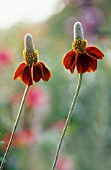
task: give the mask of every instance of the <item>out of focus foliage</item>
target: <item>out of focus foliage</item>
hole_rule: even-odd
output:
[[[20,62],[23,61],[22,55],[24,35],[28,32],[31,33],[34,39],[36,49],[39,51],[39,59],[45,62],[52,72],[52,77],[49,82],[45,83],[41,81],[30,88],[25,104],[21,120],[18,126],[13,145],[9,154],[8,160],[4,169],[11,170],[34,169],[47,170],[51,168],[59,138],[66,119],[73,96],[77,84],[78,76],[76,71],[71,75],[69,71],[65,70],[62,64],[62,59],[65,53],[72,48],[73,34],[73,25],[76,21],[80,21],[83,26],[85,39],[87,39],[89,45],[93,44],[100,48],[104,52],[105,56],[103,60],[98,62],[98,70],[94,73],[85,73],[83,76],[83,81],[82,86],[73,116],[68,129],[57,165],[57,170],[111,170],[111,9],[110,0],[92,1],[94,0],[64,0],[65,7],[61,12],[53,16],[47,21],[43,23],[29,24],[19,23],[8,29],[4,30],[0,30],[0,135],[0,140],[4,140],[5,144],[4,143],[0,149],[0,154],[3,156],[17,113],[25,86],[19,80],[13,81],[13,77],[14,71]]]

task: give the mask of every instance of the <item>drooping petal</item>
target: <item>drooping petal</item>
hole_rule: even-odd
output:
[[[101,59],[105,56],[104,55],[97,47],[94,46],[90,46],[86,48],[86,52],[87,54],[88,55],[92,58],[97,59]]]
[[[38,63],[37,65],[33,66],[33,79],[35,82],[39,82],[42,77],[42,68],[41,64]]]
[[[81,74],[87,71],[89,67],[90,59],[90,58],[87,54],[83,53],[79,53],[77,57],[77,69],[78,73],[82,73]]]
[[[70,70],[72,74],[74,71],[74,67],[72,67],[75,63],[76,58],[75,55],[76,57],[76,52],[72,50],[71,51],[67,53],[64,57],[62,62],[66,69],[72,69]]]
[[[50,71],[47,67],[43,62],[39,62],[37,63],[41,64],[42,68],[42,78],[44,81],[48,81],[49,79],[50,77],[51,79],[52,75]]]
[[[94,72],[97,68],[97,60],[92,58],[90,58],[89,68],[88,68],[87,72]]]
[[[14,74],[14,79],[13,77],[14,80],[22,74],[26,66],[26,63],[21,63],[16,70]]]
[[[73,64],[69,69],[72,74],[74,73],[75,65],[77,63],[74,62]]]
[[[32,85],[33,84],[32,79],[31,72],[31,68],[28,66],[26,66],[23,72],[23,73],[20,77],[21,80],[27,85]]]

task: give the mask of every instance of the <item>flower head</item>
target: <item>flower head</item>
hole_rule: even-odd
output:
[[[24,42],[25,50],[23,50],[23,54],[25,62],[22,62],[18,67],[15,72],[14,77],[14,81],[17,77],[18,78],[27,85],[29,85],[29,86],[33,84],[33,81],[38,82],[42,78],[44,82],[48,81],[49,79],[49,77],[50,79],[52,75],[51,73],[47,67],[43,62],[38,60],[38,52],[39,51],[35,50],[32,37],[29,33],[25,35]]]
[[[77,22],[74,26],[74,42],[72,44],[72,50],[70,51],[64,56],[63,60],[63,64],[67,70],[68,68],[72,74],[73,72],[74,74],[74,70],[76,66],[78,73],[80,73],[82,74],[86,72],[94,72],[97,68],[97,59],[103,59],[104,55],[98,48],[94,46],[90,46],[86,47],[87,42],[88,41],[84,40],[84,37],[81,23],[79,22]]]

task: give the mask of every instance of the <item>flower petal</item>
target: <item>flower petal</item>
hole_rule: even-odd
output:
[[[72,74],[74,73],[75,65],[75,61],[73,64],[69,69]]]
[[[87,54],[83,53],[79,53],[77,57],[77,69],[78,73],[83,73],[87,71],[89,67],[90,59],[90,58]]]
[[[24,70],[22,75],[20,76],[20,80],[21,80],[27,85],[32,85],[33,84],[31,74],[31,68],[28,66],[26,66]]]
[[[41,64],[42,68],[42,79],[45,81],[43,82],[50,80],[48,79],[52,77],[52,76],[51,72],[49,70],[43,62],[39,62],[37,63]]]
[[[104,55],[97,47],[94,46],[90,46],[86,48],[86,52],[87,54],[88,55],[92,58],[97,59],[101,59],[105,56]]]
[[[97,60],[92,58],[90,58],[90,62],[89,67],[87,71],[88,72],[94,72],[97,68]]]
[[[42,66],[38,63],[37,65],[33,66],[33,80],[36,82],[40,81],[40,80],[42,77]]]
[[[22,74],[26,66],[26,63],[21,63],[16,70],[14,74],[14,79],[13,77],[14,80]]]
[[[75,63],[76,59],[75,60],[76,52],[72,50],[71,51],[67,53],[64,57],[62,62],[66,69],[70,69],[73,65]],[[72,74],[74,71],[74,69],[73,69],[70,70]],[[74,68],[74,67],[73,66],[73,68]]]

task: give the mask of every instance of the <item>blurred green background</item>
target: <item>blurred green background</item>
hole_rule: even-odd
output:
[[[83,26],[85,39],[87,39],[89,45],[94,45],[101,49],[105,55],[104,59],[98,62],[98,70],[94,73],[85,73],[83,76],[82,86],[70,124],[66,135],[63,144],[57,165],[57,170],[111,170],[111,58],[111,5],[110,0],[61,0],[64,4],[64,8],[58,13],[52,16],[46,21],[38,23],[27,23],[19,22],[9,28],[0,30],[0,140],[6,142],[0,146],[0,153],[2,157],[8,142],[10,133],[12,130],[17,114],[25,86],[25,85],[18,80],[13,81],[13,75],[15,70],[19,63],[23,61],[22,52],[24,48],[24,35],[28,32],[32,34],[35,44],[36,49],[39,51],[39,60],[45,62],[52,73],[52,77],[46,84],[42,80],[38,83],[34,83],[34,86],[30,87],[25,103],[22,116],[18,126],[12,148],[9,154],[7,162],[4,168],[6,170],[47,170],[51,169],[55,154],[56,149],[69,109],[77,85],[78,77],[78,73],[70,74],[71,73],[62,66],[62,59],[65,53],[69,51],[72,47],[73,37],[73,26],[76,21],[80,21]],[[59,1],[58,4],[56,8],[59,8]]]

